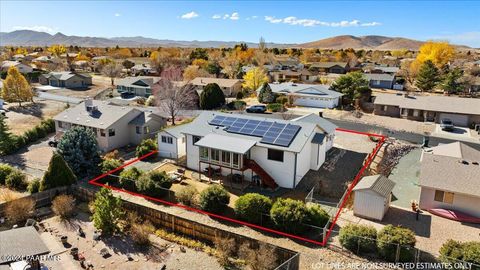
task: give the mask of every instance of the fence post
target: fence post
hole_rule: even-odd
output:
[[[400,258],[400,245],[398,244],[396,244],[397,246],[396,250],[395,263],[398,263]]]

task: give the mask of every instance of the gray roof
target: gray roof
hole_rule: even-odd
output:
[[[172,127],[167,128],[163,130],[162,131],[167,133],[175,137],[175,138],[179,138],[184,135],[183,134],[184,130],[188,128],[188,125],[191,123],[186,123],[188,124],[184,124]]]
[[[242,138],[234,137],[211,133],[212,134],[208,134],[197,142],[194,145],[199,146],[210,148],[227,151],[241,154],[245,154],[249,150],[257,143],[256,141]]]
[[[455,157],[431,154],[425,154],[422,158],[419,185],[423,187],[427,187],[440,190],[480,197],[480,165],[475,164],[471,160],[464,163],[461,159]],[[480,163],[480,160],[475,161]]]
[[[160,77],[146,76],[139,76],[137,77],[127,77],[116,81],[116,85],[119,86],[131,87],[142,88],[150,88],[153,84],[157,83],[161,78]]]
[[[108,103],[96,100],[93,100],[93,106],[97,106],[97,111],[96,111],[90,115],[89,112],[86,111],[84,102],[83,102],[76,106],[68,109],[55,116],[53,120],[71,123],[96,128],[106,129],[126,115],[132,111],[136,111],[141,115],[141,111],[137,110],[134,108],[126,106],[119,106],[111,105]]]
[[[133,125],[137,125],[139,126],[143,125],[147,123],[151,120],[160,118],[161,116],[153,112],[143,111],[138,115],[138,116],[129,122],[129,124]]]
[[[364,75],[370,82],[370,80],[387,81],[392,82],[395,80],[395,76],[393,75],[382,73],[383,74],[371,73],[364,73]]]
[[[386,73],[397,73],[400,69],[399,67],[395,67],[379,66],[375,66],[370,68],[373,70],[380,70]]]
[[[370,176],[366,176],[361,179],[353,189],[354,191],[365,190],[370,190],[374,192],[383,197],[387,197],[392,191],[395,185],[395,182],[382,175],[374,175]]]
[[[302,84],[287,82],[289,83],[269,83],[270,87],[274,93],[282,93],[287,94],[294,93],[298,95],[306,95],[319,96],[327,98],[338,98],[344,95],[336,91],[330,90],[328,85],[312,84]],[[261,87],[258,88],[257,91],[260,91]]]
[[[321,117],[317,114],[312,113],[307,115],[306,115],[293,119],[292,120],[292,121],[296,121],[307,122],[315,124],[324,131],[329,134],[330,134],[334,133],[337,127],[336,125],[329,121]]]
[[[246,119],[251,119],[263,121],[274,121],[278,123],[292,124],[291,121],[253,116],[241,114],[232,114],[213,111],[203,111],[196,119],[187,125],[183,131],[184,134],[189,134],[199,136],[205,136],[212,133],[227,136],[231,138],[240,138],[255,141],[257,146],[293,152],[300,152],[308,141],[308,139],[312,133],[316,130],[318,124],[301,121],[295,121],[295,124],[300,126],[301,128],[297,135],[288,147],[281,146],[262,143],[260,142],[261,137],[251,136],[227,132],[221,127],[210,125],[208,122],[218,115],[234,117]]]
[[[316,63],[311,63],[310,67],[319,68],[330,68],[334,66],[339,66],[345,68],[346,68],[348,63],[346,62],[314,62]]]
[[[53,77],[59,80],[67,80],[73,77],[78,76],[86,78],[92,77],[90,75],[81,73],[67,72],[49,72],[51,73],[41,75],[47,78],[51,78]]]
[[[7,259],[12,256],[27,256],[42,255],[51,252],[43,242],[35,228],[31,226],[26,227],[18,228],[0,232],[0,264],[8,263],[14,260]]]
[[[480,161],[480,151],[477,150],[463,143],[459,142],[452,142],[454,143],[441,144],[437,146],[430,148],[430,150],[425,152],[425,154],[431,154],[441,156],[446,156],[453,157],[464,160],[473,161]]]
[[[480,115],[480,99],[443,96],[411,96],[405,97],[404,95],[386,94],[377,94],[373,104],[396,106],[403,108],[415,109],[431,111],[455,113],[463,114]]]
[[[228,87],[226,88],[232,87],[236,84],[241,82],[241,80],[237,79],[227,79],[219,78],[201,77],[197,77],[189,82],[190,84],[198,86],[204,86],[211,83],[215,83],[221,87]]]

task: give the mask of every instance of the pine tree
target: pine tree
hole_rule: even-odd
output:
[[[113,196],[111,190],[106,188],[102,188],[97,194],[94,202],[92,219],[95,227],[96,228],[102,231],[102,234],[110,235],[114,233],[119,230],[119,220],[123,217],[124,213],[122,210],[121,205],[122,203],[120,198]]]
[[[58,152],[63,158],[76,175],[80,177],[96,173],[98,170],[98,165],[101,161],[98,151],[98,145],[94,133],[89,129],[80,126],[76,126],[65,132],[58,144]]]
[[[439,80],[439,71],[432,61],[428,60],[422,64],[422,65],[419,70],[416,81],[416,85],[420,90],[425,91],[429,91],[431,90],[438,84]]]
[[[76,182],[76,177],[72,170],[65,161],[60,154],[54,153],[50,161],[48,169],[44,175],[40,187],[41,191],[57,187],[63,186],[70,185]]]
[[[8,69],[7,76],[3,83],[2,96],[5,101],[10,102],[18,102],[20,107],[22,106],[22,102],[33,101],[33,92],[30,86],[24,76],[20,73],[16,67],[13,66]]]
[[[10,153],[11,153],[14,148],[14,141],[11,133],[10,133],[8,125],[5,123],[5,119],[4,116],[0,115],[0,155],[6,155]]]
[[[261,103],[270,103],[274,102],[275,98],[275,96],[270,86],[266,81],[262,86],[258,94],[258,101]]]
[[[461,79],[463,75],[462,71],[458,68],[454,68],[454,69],[448,72],[445,76],[440,84],[440,88],[449,94],[463,92],[465,89],[465,84],[459,79]]]
[[[225,103],[225,96],[223,92],[219,86],[215,83],[210,83],[205,86],[200,96],[200,105],[201,109],[205,110],[209,110],[218,108],[224,105]]]

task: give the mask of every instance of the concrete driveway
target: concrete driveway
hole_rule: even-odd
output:
[[[388,178],[395,182],[396,184],[393,190],[392,205],[404,208],[410,208],[412,199],[418,202],[420,194],[420,188],[418,185],[419,181],[420,167],[420,158],[422,149],[418,148],[413,150],[401,158],[398,163],[392,171]]]

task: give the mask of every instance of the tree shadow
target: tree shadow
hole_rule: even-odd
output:
[[[42,116],[43,118],[43,113],[42,109],[47,105],[43,103],[26,103],[21,105],[21,107],[17,105],[15,106],[11,105],[9,108],[9,111],[21,114],[30,115],[41,118]]]

